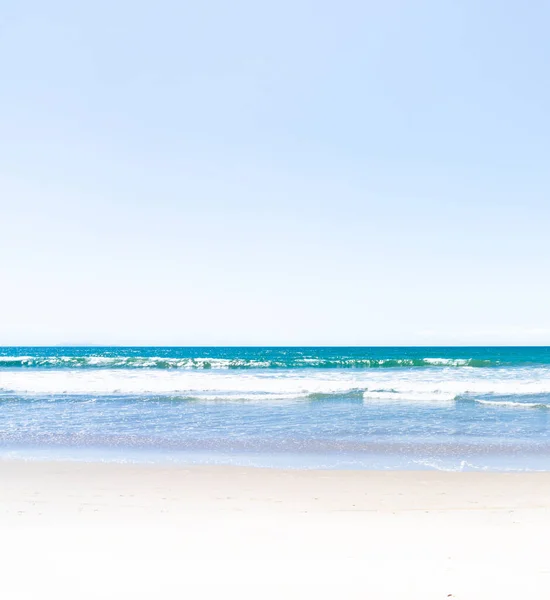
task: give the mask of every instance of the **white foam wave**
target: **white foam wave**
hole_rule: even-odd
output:
[[[440,471],[449,472],[461,472],[467,470],[484,471],[488,470],[488,467],[483,465],[479,466],[465,460],[461,460],[458,464],[454,464],[435,459],[423,459],[419,460],[413,460],[412,462],[420,466]]]
[[[219,358],[181,358],[154,356],[100,356],[90,355],[83,356],[0,356],[0,365],[8,368],[17,366],[41,368],[57,368],[61,367],[78,368],[88,368],[92,367],[140,369],[147,369],[151,368],[192,370],[201,369],[223,369],[256,368],[268,368],[274,366],[272,362],[265,360],[229,359]]]
[[[65,395],[83,395],[87,394],[104,395],[175,395],[208,399],[249,399],[253,400],[302,398],[312,394],[345,394],[353,390],[346,379],[314,377],[310,378],[247,372],[175,371],[143,370],[139,371],[104,370],[98,371],[69,370],[64,371],[50,371],[21,372],[13,371],[0,373],[0,391],[10,394]]]
[[[538,402],[525,402],[507,401],[476,399],[475,401],[479,404],[490,406],[498,407],[515,408],[525,409],[542,408],[550,408],[550,403]]]
[[[288,359],[282,356],[262,359],[255,358],[176,357],[124,355],[91,355],[71,355],[0,356],[0,368],[73,368],[84,369],[88,368],[167,369],[197,370],[204,369],[263,369],[267,368],[282,369],[310,368],[351,369],[388,368],[392,369],[426,367],[487,367],[498,364],[487,360],[426,357],[428,358],[366,358],[344,357],[327,358],[317,357],[296,357]]]
[[[429,365],[438,366],[466,366],[471,362],[467,359],[462,359],[440,358],[424,358],[423,361]]]
[[[436,390],[432,391],[370,391],[366,390],[363,395],[365,401],[370,403],[375,402],[385,402],[423,403],[434,403],[438,404],[445,403],[451,403],[455,401],[456,395],[451,392],[444,392]]]
[[[141,369],[40,369],[33,370],[15,369],[0,370],[0,394],[73,395],[130,395],[149,394],[221,399],[268,399],[303,398],[314,395],[363,394],[364,402],[427,402],[448,403],[461,396],[475,396],[490,400],[487,396],[521,396],[550,394],[550,367],[540,368],[486,370],[478,369],[411,370],[405,371],[339,369],[331,371],[298,370],[276,371],[231,370]]]

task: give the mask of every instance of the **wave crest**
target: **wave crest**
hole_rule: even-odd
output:
[[[168,370],[172,369],[191,370],[203,370],[218,369],[222,370],[239,369],[363,369],[449,367],[457,368],[462,367],[493,367],[501,365],[497,361],[474,359],[430,358],[385,358],[381,359],[359,358],[344,358],[336,359],[314,358],[265,359],[211,358],[207,357],[187,358],[132,356],[109,356],[89,355],[87,356],[0,356],[0,368],[85,369],[149,369]]]

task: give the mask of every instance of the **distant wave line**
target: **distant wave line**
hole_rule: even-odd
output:
[[[485,368],[503,366],[507,364],[501,361],[471,358],[440,358],[436,357],[414,358],[340,358],[336,359],[314,358],[293,358],[286,361],[274,359],[266,360],[257,359],[221,358],[191,358],[110,356],[89,356],[0,356],[0,368],[17,369],[21,368],[70,369],[151,369],[166,370],[175,369],[190,370],[269,369],[357,369],[398,368],[460,367]]]

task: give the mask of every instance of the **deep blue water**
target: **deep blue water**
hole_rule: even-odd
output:
[[[45,457],[103,460],[171,461],[342,468],[550,469],[550,347],[484,348],[126,348],[0,348],[0,454],[6,456]]]

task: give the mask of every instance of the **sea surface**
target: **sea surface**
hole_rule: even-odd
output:
[[[431,469],[456,470],[550,470],[550,347],[263,347],[253,348],[221,347],[0,347],[0,458],[53,459],[210,464],[229,464],[297,468]]]

